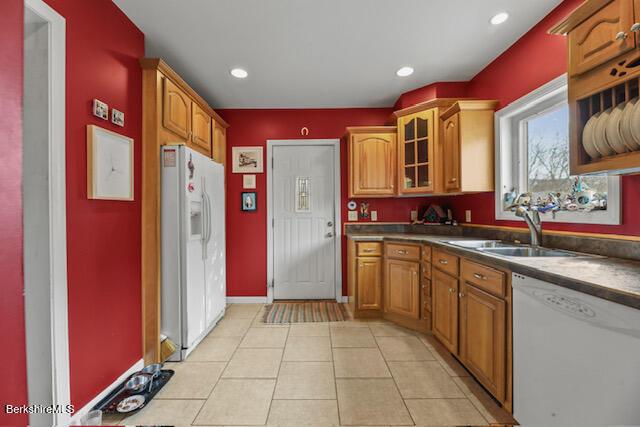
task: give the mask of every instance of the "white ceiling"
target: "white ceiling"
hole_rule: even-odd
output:
[[[391,106],[401,93],[436,81],[457,81],[470,79],[559,4],[562,0],[113,0],[146,35],[146,56],[162,57],[215,108],[310,108]],[[499,26],[492,26],[488,20],[499,11],[508,11],[511,19]],[[246,68],[249,78],[241,80],[231,77],[228,70],[235,67]],[[395,71],[403,65],[415,67],[415,74],[406,78],[397,77]]]

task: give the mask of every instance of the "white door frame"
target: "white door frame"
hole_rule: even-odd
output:
[[[332,146],[334,149],[334,185],[335,201],[334,205],[335,243],[335,284],[336,290],[335,294],[337,302],[342,302],[342,276],[341,249],[342,245],[341,196],[340,153],[340,139],[304,139],[300,140],[267,140],[267,159],[266,175],[267,181],[267,302],[272,304],[273,300],[274,272],[273,235],[273,168],[273,148],[276,146]]]
[[[66,56],[66,20],[42,0],[25,0],[24,6],[48,23],[49,35],[48,64],[48,106],[49,124],[48,129],[49,201],[49,210],[44,216],[49,222],[49,281],[48,286],[50,303],[48,309],[35,314],[29,299],[25,298],[25,312],[29,314],[29,321],[26,326],[27,353],[46,355],[51,363],[47,371],[30,372],[27,366],[27,375],[29,387],[29,404],[52,405],[70,405],[69,346],[68,323],[66,216],[65,128],[66,112],[65,66]],[[64,412],[52,415],[53,425],[69,425],[71,414]],[[50,391],[51,402],[35,401],[36,389]],[[35,340],[38,330],[51,330],[51,341]],[[25,294],[30,291],[25,282]]]

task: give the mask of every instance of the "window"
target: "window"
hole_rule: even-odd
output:
[[[542,221],[602,224],[620,224],[620,201],[619,178],[605,175],[570,176],[569,127],[569,109],[567,101],[566,76],[561,76],[496,113],[497,139],[497,172],[496,219],[516,219],[513,206],[524,201],[537,205],[542,213],[546,211]]]

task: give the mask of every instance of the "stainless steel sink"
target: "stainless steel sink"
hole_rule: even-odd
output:
[[[513,245],[510,245],[498,240],[462,240],[458,241],[450,241],[446,243],[464,248],[473,249],[495,248],[502,247],[513,247]]]
[[[575,257],[579,255],[573,253],[557,250],[538,247],[530,247],[524,246],[522,247],[505,247],[483,248],[479,248],[479,250],[485,253],[510,257]]]

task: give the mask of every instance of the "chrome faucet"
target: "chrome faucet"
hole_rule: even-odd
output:
[[[516,216],[520,217],[524,219],[528,226],[530,231],[531,245],[534,246],[540,246],[542,241],[542,228],[541,221],[539,213],[535,207],[528,209],[522,206],[518,206],[515,212]]]

